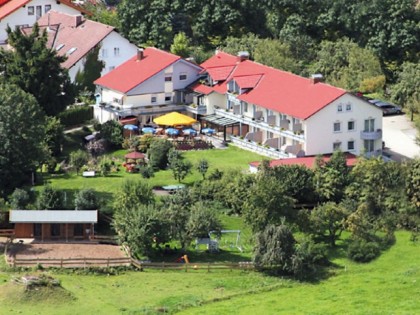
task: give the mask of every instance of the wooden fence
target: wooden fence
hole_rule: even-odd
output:
[[[0,229],[0,236],[5,237],[13,237],[15,233],[14,234],[14,229]]]
[[[247,270],[254,270],[254,264],[250,262],[228,263],[179,263],[157,262],[146,262],[138,261],[133,259],[132,264],[136,267],[141,270],[146,269],[151,269],[160,270],[163,272],[166,270],[183,270],[187,272],[190,270],[204,270],[208,272],[212,271],[223,270],[232,270],[236,269]]]
[[[127,257],[122,257],[120,258],[69,258],[65,259],[61,258],[16,258],[11,262],[13,267],[28,266],[33,266],[39,264],[46,267],[58,267],[62,268],[81,267],[88,267],[92,266],[101,267],[108,267],[126,265],[131,265],[131,258]]]

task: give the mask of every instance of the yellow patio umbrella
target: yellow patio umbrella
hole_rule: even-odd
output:
[[[155,124],[168,126],[187,125],[191,125],[197,122],[198,121],[186,115],[181,114],[177,112],[172,112],[167,114],[166,114],[156,118],[153,120]]]

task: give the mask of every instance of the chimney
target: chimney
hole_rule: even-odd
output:
[[[243,61],[245,60],[249,60],[249,52],[247,51],[239,51],[237,55],[237,59],[238,63]]]
[[[75,18],[75,27],[77,27],[83,22],[83,18],[82,15],[76,15]]]
[[[311,82],[314,84],[321,82],[323,82],[324,79],[322,74],[315,74],[311,75]]]
[[[144,49],[142,48],[138,48],[137,53],[137,60],[139,61],[143,59],[144,57]]]

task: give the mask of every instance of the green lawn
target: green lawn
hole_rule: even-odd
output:
[[[177,184],[177,181],[173,179],[172,171],[167,170],[156,172],[154,177],[149,179],[143,179],[139,173],[127,173],[124,168],[120,166],[120,171],[113,173],[106,177],[99,176],[92,178],[85,178],[74,173],[69,173],[57,175],[43,175],[44,183],[49,183],[53,188],[66,190],[69,199],[78,190],[89,188],[93,188],[107,198],[111,197],[121,186],[122,182],[127,179],[139,179],[149,182],[151,186],[160,186],[164,185]],[[216,168],[223,171],[234,169],[248,170],[248,166],[249,162],[264,159],[260,155],[240,149],[234,146],[230,146],[223,150],[217,149],[197,151],[189,151],[182,153],[184,157],[193,163],[193,173],[187,176],[181,183],[189,185],[202,178],[196,169],[196,166],[199,160],[205,158],[209,163],[208,175]],[[120,165],[124,161],[123,157],[126,151],[120,150],[112,154],[116,160],[116,164]],[[38,185],[37,189],[41,188]]]
[[[284,279],[264,276],[253,272],[227,271],[216,271],[209,273],[203,270],[177,271],[165,271],[127,272],[117,276],[52,274],[56,278],[60,279],[65,290],[59,294],[41,291],[29,296],[18,286],[10,283],[9,279],[20,274],[12,273],[0,273],[0,314],[11,314],[157,314],[166,309],[169,313],[192,314],[388,314],[417,314],[420,307],[420,266],[418,262],[420,245],[409,243],[409,232],[397,232],[397,243],[387,251],[378,259],[368,264],[360,264],[352,263],[343,256],[343,252],[338,247],[334,261],[336,266],[331,268],[332,276],[318,283],[301,283]]]
[[[293,283],[287,288],[282,288],[263,294],[245,295],[236,297],[225,301],[212,303],[198,308],[191,308],[180,313],[185,314],[324,314],[419,314],[420,306],[420,266],[419,262],[420,244],[412,244],[409,240],[409,232],[397,232],[397,244],[392,247],[378,259],[368,264],[359,264],[348,261],[338,250],[338,256],[334,261],[338,266],[333,270],[335,275],[317,284],[299,283]]]

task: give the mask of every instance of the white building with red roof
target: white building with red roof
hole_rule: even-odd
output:
[[[205,107],[203,119],[209,125],[223,131],[225,140],[229,138],[235,144],[274,158],[285,158],[329,154],[338,149],[357,155],[364,153],[368,155],[380,155],[382,148],[382,114],[381,110],[362,99],[342,89],[321,82],[323,77],[316,75],[309,79],[287,72],[276,69],[248,60],[248,54],[244,52],[237,56],[219,52],[202,64],[202,79],[191,87],[194,104]]]
[[[2,0],[0,3],[0,44],[4,44],[7,39],[7,34],[6,30],[8,25],[13,29],[18,26],[31,27],[46,13],[52,10],[68,14],[90,14],[90,13],[70,0]]]
[[[110,72],[95,81],[100,95],[100,100],[94,109],[94,117],[102,123],[114,119],[119,119],[131,116],[137,116],[141,124],[148,124],[156,117],[171,111],[185,111],[185,89],[199,78],[201,67],[173,54],[151,47],[144,49],[139,49],[133,57]]]
[[[65,55],[67,59],[61,66],[69,70],[69,75],[73,83],[78,72],[83,71],[87,55],[95,48],[99,48],[98,59],[104,62],[104,67],[100,75],[104,75],[129,59],[136,53],[137,47],[115,31],[114,27],[104,24],[86,19],[81,14],[71,15],[51,10],[37,21],[41,29],[46,29],[48,36],[48,45],[52,48],[56,50],[58,55]],[[22,28],[22,32],[31,32],[32,28]]]

